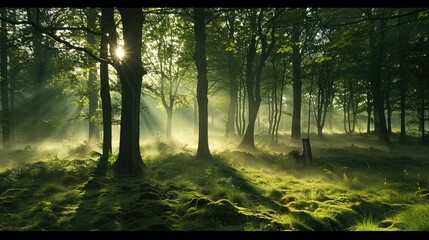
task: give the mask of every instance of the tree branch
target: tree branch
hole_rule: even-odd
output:
[[[3,21],[16,25],[29,25],[35,29],[40,30],[42,33],[56,41],[65,45],[69,48],[72,49],[86,53],[88,56],[99,62],[102,62],[107,63],[113,65],[112,61],[111,61],[107,59],[103,59],[99,57],[88,49],[84,47],[75,46],[68,41],[63,39],[60,37],[54,34],[52,31],[58,30],[62,30],[66,29],[70,30],[87,29],[85,28],[77,28],[71,27],[63,28],[43,27],[31,21],[15,21],[7,18],[1,17],[0,16],[0,20]]]

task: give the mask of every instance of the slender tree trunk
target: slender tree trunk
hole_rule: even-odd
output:
[[[248,98],[248,124],[244,133],[243,139],[239,145],[239,147],[247,148],[251,148],[251,149],[255,148],[254,143],[254,135],[255,123],[257,112],[256,108],[258,107],[254,101],[255,98],[254,93],[254,84],[255,80],[252,67],[253,63],[256,53],[256,33],[251,33],[249,45],[247,52],[246,61],[246,78],[245,82],[246,90]],[[257,16],[256,9],[253,9],[250,21],[250,28],[254,30],[256,27],[256,22]]]
[[[391,134],[392,132],[392,123],[391,121],[392,111],[390,97],[391,86],[392,82],[390,74],[390,69],[389,69],[387,74],[388,74],[386,78],[387,82],[386,93],[386,102],[387,120],[387,130],[388,134]]]
[[[275,144],[275,132],[276,126],[275,126],[277,119],[278,112],[277,99],[277,77],[276,64],[276,60],[275,56],[272,56],[273,81],[274,80],[272,88],[271,86],[271,102],[270,104],[270,99],[269,100],[268,98],[270,112],[269,115],[269,133],[271,136],[271,144]],[[269,98],[270,98],[270,97],[268,93]]]
[[[275,88],[275,86],[273,86],[272,89],[267,91],[267,96],[268,114],[268,118],[269,128],[268,132],[272,137],[272,131],[274,123],[274,100],[272,96]],[[270,94],[271,92],[271,96]]]
[[[197,98],[196,96],[192,98],[194,99],[193,103],[194,101],[193,107],[194,127],[194,134],[197,135],[198,133],[198,124],[199,126],[198,119],[198,105]]]
[[[407,83],[405,65],[405,59],[406,55],[405,50],[404,37],[401,18],[398,18],[398,22],[399,28],[398,26],[399,48],[399,61],[400,83],[400,142],[403,144],[407,143],[406,142],[406,124],[405,120],[406,112],[406,101]]]
[[[167,125],[166,136],[168,140],[171,140],[172,124],[173,111],[172,107],[170,107],[166,109],[167,115]]]
[[[90,59],[89,75],[88,79],[89,105],[88,115],[89,119],[89,129],[88,144],[97,144],[99,141],[99,129],[98,125],[95,121],[95,114],[98,107],[98,101],[97,88],[95,84],[96,80],[96,64],[94,60]],[[89,8],[86,13],[87,15],[87,21],[89,29],[95,29],[96,21],[96,16],[97,12],[96,12],[95,8]],[[87,37],[87,41],[90,46],[95,46],[96,42],[93,34],[88,33]]]
[[[375,122],[379,124],[377,130],[376,130],[379,141],[385,145],[390,148],[391,144],[389,135],[387,132],[386,121],[384,112],[383,99],[381,88],[381,66],[383,57],[383,46],[385,22],[384,20],[381,20],[379,32],[379,37],[378,42],[376,38],[376,33],[374,29],[375,25],[374,21],[372,21],[372,25],[373,29],[370,35],[370,57],[371,77],[370,75],[371,83],[371,88],[373,97]]]
[[[232,136],[235,134],[234,127],[235,116],[237,105],[237,93],[238,89],[237,82],[237,66],[236,61],[234,57],[234,51],[230,51],[228,54],[228,66],[229,88],[229,94],[230,100],[228,108],[228,113],[226,127],[226,136]],[[229,29],[229,39],[234,39],[235,23],[234,25],[235,17],[235,12],[232,12],[232,15],[228,17]]]
[[[264,15],[264,10],[261,10],[257,16],[256,10],[253,10],[251,18],[251,29],[256,29],[261,47],[261,55],[255,69],[255,73],[253,75],[252,66],[255,58],[257,46],[256,38],[257,34],[251,34],[251,36],[247,55],[246,72],[246,86],[248,97],[249,121],[243,138],[239,146],[241,148],[245,148],[254,149],[255,147],[254,141],[255,123],[260,106],[261,101],[260,86],[262,79],[262,70],[266,63],[268,57],[272,50],[275,43],[275,31],[273,28],[270,34],[271,40],[269,45],[267,41],[267,35],[262,30],[262,22]]]
[[[350,134],[349,133],[347,125],[347,115],[348,111],[347,96],[346,92],[348,91],[344,91],[343,98],[343,122],[344,130],[346,134]],[[344,89],[346,89],[346,81],[344,78]]]
[[[15,104],[15,93],[16,87],[15,82],[16,78],[12,78],[12,75],[9,81],[10,85],[10,89],[9,93],[10,97],[10,119],[9,123],[10,125],[10,136],[11,148],[14,149],[16,145],[16,131]],[[12,8],[13,9],[9,9],[10,13],[10,19],[16,20],[16,10]],[[12,32],[16,32],[16,26],[12,24]],[[14,64],[14,62],[17,62],[17,59],[13,60],[14,59],[10,59],[11,62],[10,65]]]
[[[370,134],[371,132],[371,118],[372,108],[372,104],[370,99],[370,95],[367,93],[366,107],[367,117],[367,133]]]
[[[301,68],[301,60],[302,56],[300,52],[300,48],[298,44],[293,44],[292,50],[293,50],[292,54],[293,76],[293,113],[292,118],[291,141],[293,143],[300,144],[301,140],[301,93],[302,89]],[[301,28],[300,24],[297,23],[292,26],[292,43],[300,42]]]
[[[100,94],[101,98],[103,135],[102,154],[98,167],[101,173],[105,173],[107,169],[108,165],[108,159],[112,151],[112,110],[111,101],[109,80],[108,69],[108,64],[105,62],[100,62]],[[109,20],[113,19],[113,15],[114,13],[113,8],[102,8],[101,23],[101,29],[100,52],[100,58],[104,59],[108,59],[108,36],[110,36],[109,31]]]
[[[42,106],[44,104],[50,104],[44,100],[47,92],[45,88],[47,59],[48,59],[47,52],[42,43],[42,34],[40,30],[36,29],[34,31],[34,37],[32,41],[33,47],[34,64],[33,67],[33,95],[31,113],[34,117],[33,124],[33,131],[30,132],[28,136],[32,139],[36,139],[41,136],[47,132],[43,123],[43,119],[45,116],[43,115]],[[28,20],[38,25],[41,25],[41,16],[42,14],[39,8],[31,8],[27,10]]]
[[[9,89],[8,74],[7,70],[8,66],[8,40],[6,22],[1,20],[0,41],[1,46],[0,61],[0,72],[1,78],[0,82],[1,104],[2,108],[1,115],[2,131],[3,145],[3,149],[6,150],[11,148],[10,129],[10,122]],[[6,8],[0,8],[0,15],[6,19]]]
[[[244,84],[242,79],[241,78],[238,93],[239,91],[238,101],[237,112],[236,116],[237,120],[236,121],[238,134],[243,137],[246,124],[246,120],[245,116],[246,110],[245,112],[246,106],[246,93],[245,84]]]
[[[141,53],[142,43],[142,27],[144,20],[142,9],[138,8],[118,8],[120,14],[122,19],[124,44],[126,51],[124,58],[114,64],[118,72],[121,85],[121,94],[122,98],[120,138],[119,147],[119,153],[117,159],[113,165],[116,174],[125,175],[142,175],[146,167],[140,154],[139,134],[140,100],[141,96],[142,76],[146,73],[142,65]]]
[[[421,76],[420,83],[419,94],[419,98],[420,98],[418,102],[419,102],[420,106],[418,107],[419,111],[419,122],[420,127],[419,128],[421,132],[421,140],[423,144],[425,141],[425,99],[425,87],[424,83],[425,79],[422,77]]]
[[[283,107],[283,96],[285,84],[286,74],[286,62],[284,58],[283,59],[283,70],[282,75],[280,92],[279,99],[279,112],[276,125],[275,132],[275,143],[279,142],[278,141],[278,132],[281,120]]]
[[[206,53],[206,45],[205,41],[206,37],[205,23],[206,17],[206,13],[204,8],[194,8],[194,20],[195,42],[195,52],[194,59],[196,63],[197,69],[197,93],[199,120],[199,132],[198,147],[196,157],[198,159],[212,160],[212,156],[209,149],[208,138],[208,96],[207,98],[208,90],[207,68]]]

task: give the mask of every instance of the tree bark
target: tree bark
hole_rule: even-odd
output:
[[[103,128],[103,136],[102,155],[100,159],[99,167],[104,173],[107,169],[108,165],[108,159],[112,151],[112,110],[111,101],[109,80],[108,71],[108,64],[105,62],[100,62],[100,91],[102,112]],[[108,47],[109,19],[113,19],[113,8],[102,8],[101,25],[100,55],[100,58],[104,59],[108,59]]]
[[[29,133],[28,137],[32,139],[36,139],[47,133],[43,120],[44,117],[42,109],[42,104],[49,104],[43,99],[47,99],[46,97],[47,91],[45,87],[46,79],[46,70],[48,55],[47,57],[47,52],[42,43],[42,32],[38,29],[34,29],[34,36],[32,41],[33,47],[33,55],[34,59],[33,72],[33,91],[31,113],[34,117],[33,126],[34,124],[33,130]],[[28,21],[29,21],[39,26],[41,25],[41,19],[43,14],[39,8],[28,8],[27,11]]]
[[[370,67],[371,71],[370,80],[374,106],[374,119],[377,124],[378,122],[378,127],[376,131],[379,141],[385,145],[390,148],[391,144],[390,137],[387,131],[386,121],[385,117],[384,110],[383,98],[381,88],[381,67],[382,61],[383,51],[384,29],[385,24],[384,20],[381,20],[379,31],[379,39],[376,38],[377,36],[375,29],[375,23],[373,19],[371,22],[370,45]]]
[[[406,124],[405,120],[406,112],[406,100],[407,86],[407,82],[405,66],[405,59],[406,55],[405,48],[405,43],[403,30],[401,18],[398,18],[398,34],[399,42],[398,40],[399,46],[399,62],[400,84],[400,142],[403,144],[407,143],[406,142]]]
[[[119,153],[117,159],[113,165],[114,172],[119,175],[142,175],[146,167],[140,154],[139,129],[140,103],[142,78],[145,73],[142,64],[141,54],[142,40],[142,27],[144,19],[142,9],[136,8],[118,8],[120,14],[122,19],[125,55],[122,59],[118,59],[115,63],[115,67],[119,75],[121,90],[122,101],[121,106],[121,123],[120,132]]]
[[[293,112],[292,119],[291,138],[291,142],[295,144],[299,144],[301,140],[301,93],[302,89],[301,68],[301,61],[302,56],[300,52],[300,48],[298,43],[300,42],[301,28],[300,23],[295,23],[292,28],[292,43],[293,45],[292,50],[293,78]]]
[[[88,120],[89,128],[88,143],[92,145],[93,144],[97,144],[99,141],[99,128],[95,121],[95,114],[98,107],[98,99],[95,82],[96,82],[96,64],[93,59],[89,59],[90,64],[89,68],[88,85],[88,90],[89,94],[88,99],[89,99]],[[97,11],[93,8],[89,8],[86,13],[87,15],[87,24],[90,29],[95,29],[96,21],[96,17]],[[95,46],[96,43],[94,34],[88,33],[87,38],[88,44],[91,46]]]
[[[197,68],[197,90],[198,112],[199,125],[198,138],[198,145],[196,157],[197,159],[212,160],[212,156],[209,148],[208,139],[208,96],[207,98],[208,90],[207,68],[206,53],[206,44],[205,42],[206,38],[205,27],[206,13],[204,8],[194,8],[194,21],[195,43],[195,51],[194,58]]]
[[[3,149],[6,150],[11,148],[10,133],[10,119],[9,92],[8,71],[7,73],[8,61],[8,40],[6,22],[1,20],[0,40],[1,48],[0,65],[1,63],[0,70],[1,77],[0,84],[1,103],[2,109],[1,116],[3,145]],[[0,15],[6,19],[6,8],[0,8]]]
[[[226,136],[233,136],[235,133],[234,128],[236,108],[237,108],[237,93],[238,89],[237,82],[237,66],[236,61],[234,55],[234,51],[230,51],[227,58],[228,66],[229,90],[230,101],[228,108],[228,113],[226,127]],[[233,12],[231,17],[230,15],[228,19],[229,27],[229,39],[234,40],[234,33],[235,29],[234,26],[235,17],[235,13]]]
[[[253,9],[251,19],[250,27],[251,31],[256,30],[258,35],[252,33],[251,36],[247,55],[246,72],[246,86],[248,98],[248,124],[243,138],[239,146],[241,148],[254,149],[255,147],[254,140],[255,124],[258,113],[260,107],[261,99],[260,87],[262,78],[262,70],[266,63],[266,61],[275,44],[275,34],[274,28],[271,28],[271,43],[268,45],[267,36],[262,29],[264,13],[264,9],[260,10],[259,15],[257,15],[256,9]],[[256,36],[260,37],[259,38],[261,49],[261,54],[259,60],[256,64],[255,70],[253,74],[253,65],[255,58],[257,46]]]
[[[370,98],[371,98],[370,94],[367,92],[366,108],[367,116],[367,134],[370,134],[371,132],[371,120],[372,106],[372,102]]]
[[[167,116],[167,123],[166,136],[168,140],[171,140],[172,130],[172,123],[173,111],[172,107],[168,107],[170,108],[166,108]]]

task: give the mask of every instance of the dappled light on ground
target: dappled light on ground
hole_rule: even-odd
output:
[[[232,149],[217,150],[212,162],[195,160],[195,151],[182,146],[159,141],[145,144],[144,149],[157,149],[143,158],[149,169],[147,176],[140,178],[114,178],[110,172],[104,177],[92,175],[98,159],[89,149],[80,149],[85,154],[73,159],[51,158],[33,150],[1,153],[14,159],[22,158],[18,164],[2,166],[0,189],[0,230],[166,230],[269,231],[324,231],[328,230],[365,231],[429,230],[426,207],[429,199],[427,161],[425,157],[426,146],[415,147],[412,152],[413,158],[405,151],[388,152],[372,147],[344,146],[336,148],[325,144],[335,140],[333,136],[324,142],[312,141],[314,165],[305,167],[295,163],[289,151],[270,151],[269,145],[261,145],[254,153]],[[33,156],[40,158],[37,162],[25,161]],[[79,151],[78,144],[73,151]],[[114,155],[109,161],[114,161]]]

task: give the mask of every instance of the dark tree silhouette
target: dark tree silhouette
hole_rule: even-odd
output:
[[[121,123],[120,134],[119,153],[117,159],[113,165],[115,173],[121,175],[142,175],[146,166],[143,161],[140,152],[139,127],[140,105],[142,78],[145,73],[142,64],[141,54],[142,40],[142,26],[145,19],[141,8],[118,8],[122,20],[125,55],[122,59],[115,59],[114,64],[119,76],[121,87],[122,104],[121,105]],[[116,49],[116,43],[113,43],[113,49]],[[113,35],[113,32],[108,33]]]
[[[197,90],[198,112],[199,122],[198,143],[198,147],[196,157],[198,159],[204,159],[211,160],[212,156],[210,152],[208,141],[208,97],[207,99],[208,88],[207,69],[206,52],[205,39],[206,41],[205,26],[206,12],[204,8],[194,8],[194,20],[195,42],[195,53],[194,58],[197,68]]]

